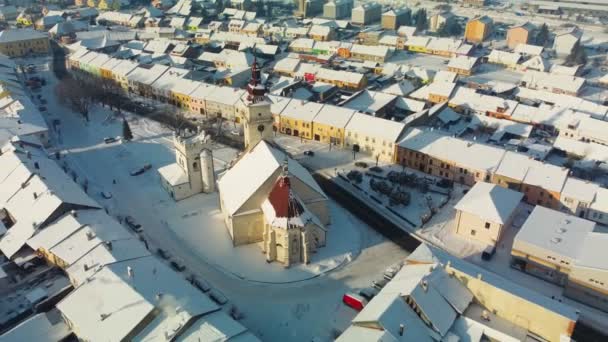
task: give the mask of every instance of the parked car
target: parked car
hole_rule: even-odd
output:
[[[379,290],[383,288],[388,282],[388,280],[383,277],[383,278],[376,280],[372,281],[372,286],[377,289]]]
[[[307,156],[311,156],[311,157],[315,155],[314,151],[310,150],[307,150],[302,153]]]
[[[100,193],[102,197],[106,199],[110,199],[112,198],[112,194],[110,192],[106,191],[101,191],[101,193]]]
[[[343,303],[357,311],[361,311],[365,306],[367,304],[367,300],[364,298],[358,295],[351,293],[348,293],[344,294],[342,299]]]
[[[116,142],[117,140],[116,138],[112,137],[105,137],[104,139],[104,143],[108,144],[111,143]]]
[[[359,291],[359,295],[365,298],[366,300],[371,301],[371,299],[377,295],[379,291],[377,289],[370,287],[362,289]]]
[[[187,268],[183,264],[175,260],[170,262],[170,266],[176,271],[181,272],[185,270]]]
[[[401,265],[394,265],[396,266],[392,266],[386,269],[383,275],[385,279],[390,280],[398,273],[401,268]]]
[[[223,294],[216,290],[212,290],[208,292],[208,296],[216,303],[219,305],[222,305],[228,302],[228,300]]]
[[[210,291],[211,287],[210,286],[206,281],[201,279],[197,279],[196,276],[192,275],[191,276],[189,280],[192,285],[198,289],[203,292],[207,292]]]
[[[231,130],[230,133],[231,135],[235,136],[239,136],[242,134],[237,130]]]
[[[161,248],[158,248],[157,251],[157,253],[162,259],[167,260],[171,257],[170,256],[168,252]]]
[[[125,218],[125,222],[129,228],[138,233],[143,231],[141,224],[137,223],[133,217],[131,216],[126,216]]]
[[[151,168],[151,164],[145,164],[144,166],[138,169],[131,171],[130,175],[133,176],[137,176],[142,174]]]
[[[495,246],[487,246],[484,250],[481,255],[482,260],[488,261],[492,259],[493,255],[495,254],[496,248]]]
[[[358,167],[363,168],[367,168],[368,166],[368,164],[364,162],[355,162],[355,166]]]

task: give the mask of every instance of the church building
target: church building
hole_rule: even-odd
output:
[[[328,206],[328,198],[309,172],[296,161],[292,159],[272,143],[272,125],[273,121],[266,89],[260,82],[260,74],[255,61],[252,70],[252,78],[247,87],[247,93],[241,102],[240,114],[243,119],[245,135],[245,150],[217,182],[219,194],[220,206],[226,226],[235,246],[253,243],[260,243],[268,261],[278,261],[287,267],[294,263],[309,262],[311,255],[317,248],[325,245],[326,227],[330,222]]]

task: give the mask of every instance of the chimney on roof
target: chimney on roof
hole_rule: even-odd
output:
[[[100,313],[100,317],[101,321],[103,321],[111,315],[109,314],[102,313],[101,315]]]
[[[38,198],[37,193],[35,192],[33,192],[33,196],[35,200]]]
[[[106,241],[105,244],[106,248],[110,251],[112,251],[112,241]]]
[[[127,273],[129,278],[133,278],[134,276],[134,272],[132,268],[133,267],[127,266]]]
[[[79,217],[78,216],[77,211],[72,209],[70,212],[70,215],[75,218]]]
[[[426,292],[428,291],[428,283],[426,279],[424,279],[423,281],[422,279],[421,285],[425,293]]]
[[[88,241],[92,240],[95,236],[95,234],[91,231],[87,231],[86,236]]]
[[[399,327],[399,336],[403,336],[405,327],[404,324],[400,324]]]
[[[89,266],[87,264],[84,264],[83,268],[84,266],[84,270],[86,273],[89,269]]]
[[[162,299],[163,295],[163,293],[157,293],[156,296],[156,300],[159,301]]]

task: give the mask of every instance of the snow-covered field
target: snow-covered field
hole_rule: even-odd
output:
[[[285,271],[279,264],[266,264],[258,247],[254,245],[233,249],[223,224],[217,225],[217,199],[212,195],[199,195],[176,204],[160,186],[156,169],[175,161],[171,145],[172,132],[164,126],[149,120],[127,115],[134,137],[133,142],[104,144],[103,138],[121,136],[121,119],[113,119],[109,110],[95,106],[90,113],[91,121],[87,123],[77,114],[59,104],[53,91],[56,80],[51,72],[40,65],[38,75],[46,78],[48,83],[41,92],[47,101],[48,121],[60,119],[58,138],[50,152],[61,150],[63,155],[62,163],[77,175],[78,182],[88,181],[90,194],[107,208],[111,215],[119,216],[131,215],[144,227],[144,236],[153,251],[162,246],[172,258],[186,265],[184,276],[191,274],[208,281],[214,289],[224,294],[229,300],[226,311],[234,304],[243,315],[242,323],[264,340],[273,341],[332,341],[338,332],[346,328],[356,312],[341,303],[342,294],[370,286],[372,280],[377,279],[387,267],[403,260],[409,254],[383,237],[337,204],[331,206],[333,223],[329,229],[328,246],[320,250],[314,257],[318,262],[307,267],[294,267]],[[236,150],[220,145],[213,146],[216,170],[221,171],[236,155]],[[140,176],[130,176],[129,172],[149,162],[153,168]],[[318,275],[312,279],[283,284],[259,283],[268,279],[272,282],[307,278],[313,275]],[[113,196],[110,200],[102,198],[100,191],[110,192]]]

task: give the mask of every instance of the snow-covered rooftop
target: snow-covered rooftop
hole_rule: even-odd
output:
[[[230,215],[235,214],[256,191],[276,172],[280,169],[283,164],[286,157],[284,153],[264,141],[260,141],[253,149],[246,151],[242,157],[218,180],[218,187],[226,210]],[[308,171],[296,161],[287,157],[289,173],[320,194],[324,193]]]
[[[476,215],[482,219],[496,223],[502,224],[506,224],[523,198],[522,193],[493,184],[482,182],[477,182],[461,200],[456,204],[454,208],[461,211]]]
[[[566,258],[570,260],[574,260],[578,257],[584,242],[588,234],[593,231],[595,227],[595,223],[581,218],[551,209],[540,206],[536,206],[515,237],[513,245],[513,249],[527,253],[542,253],[541,258],[545,259],[547,255],[556,255],[561,258]]]
[[[347,125],[346,130],[365,136],[381,139],[390,143],[393,143],[397,141],[405,128],[405,124],[398,122],[376,117],[370,115],[359,113],[355,113]]]

